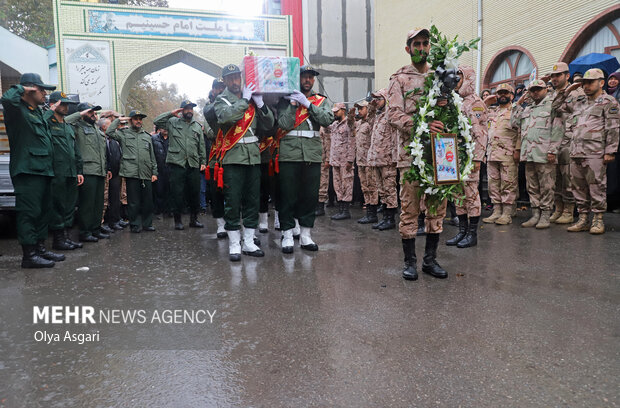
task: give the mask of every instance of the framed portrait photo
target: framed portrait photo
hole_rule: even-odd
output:
[[[458,149],[457,134],[439,133],[433,135],[431,144],[433,161],[434,175],[435,185],[456,184],[460,182],[458,155]]]

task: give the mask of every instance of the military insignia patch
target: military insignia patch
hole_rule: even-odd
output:
[[[609,112],[610,114],[614,114],[618,113],[619,110],[618,107],[614,107],[610,108]]]

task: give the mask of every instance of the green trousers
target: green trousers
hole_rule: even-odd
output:
[[[126,182],[127,199],[128,205],[127,209],[129,221],[131,226],[144,227],[148,227],[152,226],[154,207],[152,196],[152,184],[151,180],[143,180],[135,178],[125,178]]]
[[[81,236],[93,234],[98,231],[101,225],[104,202],[104,197],[105,177],[92,175],[84,175],[84,183],[78,189],[78,211],[77,218]]]
[[[224,172],[223,176],[224,186],[224,209],[225,229],[228,231],[235,231],[240,229],[240,218],[243,217],[243,227],[255,229],[258,225],[258,218],[260,187],[260,165],[243,165],[231,164],[229,165],[224,165]]]
[[[16,199],[17,224],[18,240],[21,245],[34,245],[38,242],[47,238],[48,232],[48,224],[52,200],[51,199],[51,187],[52,177],[26,174],[20,174],[12,178]]]
[[[210,174],[210,178],[207,181],[207,188],[209,192],[209,199],[210,197],[209,205],[210,205],[213,218],[224,218],[224,195],[222,190],[217,188],[217,183],[214,179],[214,169],[212,165],[209,170]]]
[[[298,219],[300,226],[312,228],[314,226],[316,205],[318,201],[318,192],[320,184],[321,170],[321,163],[291,162],[279,162],[279,169],[278,179],[279,189],[279,214],[280,226],[283,231],[294,228],[295,224],[294,218]]]
[[[202,174],[198,168],[183,167],[169,163],[170,175],[170,183],[171,205],[173,213],[177,214],[181,214],[185,204],[187,204],[191,213],[198,213],[200,206],[200,178]]]
[[[51,184],[52,198],[52,208],[50,218],[49,229],[54,231],[72,227],[73,223],[76,202],[78,195],[77,177],[54,177]]]

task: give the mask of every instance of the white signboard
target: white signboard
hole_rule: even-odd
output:
[[[93,104],[102,106],[105,110],[112,107],[112,89],[110,63],[110,44],[106,41],[76,40],[65,39],[64,43],[68,86],[68,93],[75,93],[79,94],[81,102],[88,102]]]

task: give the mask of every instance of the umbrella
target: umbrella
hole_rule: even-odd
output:
[[[576,72],[585,73],[588,69],[595,68],[600,68],[608,75],[614,72],[620,68],[620,64],[614,56],[608,54],[598,53],[591,53],[577,58],[569,64],[569,69],[571,76]]]

